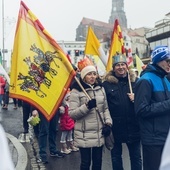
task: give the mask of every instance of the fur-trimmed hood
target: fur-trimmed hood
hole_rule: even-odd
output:
[[[113,70],[112,70],[108,72],[105,76],[103,80],[104,81],[106,81],[112,83],[118,83],[119,79],[119,78],[115,76],[115,74]],[[135,72],[133,70],[129,70],[130,80],[131,82],[135,82],[136,80]],[[129,78],[127,77],[127,76],[123,78],[125,79]]]

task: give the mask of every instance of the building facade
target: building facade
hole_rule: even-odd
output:
[[[124,0],[112,0],[112,6],[111,15],[109,19],[109,23],[111,24],[115,24],[114,23],[117,18],[119,21],[120,26],[123,28],[127,28],[127,20],[124,9]]]
[[[170,46],[170,13],[168,13],[168,15],[167,13],[163,19],[156,22],[155,21],[155,26],[154,28],[149,30],[146,34],[146,38],[150,45],[151,52],[153,50],[155,46],[162,45],[166,45]]]
[[[86,39],[88,31],[88,27],[91,26],[96,36],[100,41],[104,49],[105,53],[106,54],[110,53],[109,52],[111,41],[112,34],[114,26],[115,19],[118,19],[121,28],[124,41],[124,46],[127,52],[130,48],[132,53],[132,54],[136,54],[142,59],[144,59],[150,56],[150,48],[147,40],[145,36],[146,32],[148,32],[149,28],[142,27],[140,28],[134,29],[134,30],[130,28],[129,30],[127,27],[127,20],[126,15],[124,9],[124,0],[112,0],[111,14],[109,19],[109,23],[107,23],[87,18],[83,18],[78,26],[76,30],[76,36],[75,41],[86,41]]]
[[[73,64],[76,65],[77,65],[77,64],[84,56],[85,43],[87,42],[84,41],[57,41],[57,42],[63,50],[67,52],[69,55]]]
[[[113,28],[114,25],[113,24],[109,24],[104,22],[91,19],[87,18],[84,18],[83,16],[83,18],[78,26],[76,30],[76,39],[74,40],[79,41],[85,41],[87,36],[88,30],[89,25],[93,30],[95,33],[95,34],[99,40],[105,38],[103,37],[108,37],[106,36],[111,35]]]

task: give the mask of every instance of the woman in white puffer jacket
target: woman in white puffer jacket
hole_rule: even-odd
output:
[[[102,129],[103,125],[98,114],[98,111],[104,121],[108,126],[112,126],[112,121],[108,107],[105,92],[103,87],[96,82],[97,78],[97,72],[95,67],[91,65],[88,65],[81,70],[81,75],[80,82],[88,94],[92,98],[89,100],[80,87],[76,81],[73,86],[70,97],[69,114],[71,118],[75,120],[74,135],[75,146],[79,147],[81,156],[81,161],[80,170],[89,169],[91,164],[91,159],[93,163],[92,165],[92,169],[96,169],[100,170],[102,166],[102,153],[104,142],[104,137],[102,134]],[[98,110],[97,112],[96,107]]]

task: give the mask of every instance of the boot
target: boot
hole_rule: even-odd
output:
[[[21,143],[25,143],[26,141],[26,134],[22,133],[19,135],[19,140]]]
[[[69,141],[69,150],[74,152],[79,151],[79,147],[78,149],[75,145],[74,147],[74,142],[73,141]]]
[[[61,149],[61,153],[68,154],[72,153],[71,152],[71,151],[67,149],[67,144],[65,143],[61,143],[62,147]]]

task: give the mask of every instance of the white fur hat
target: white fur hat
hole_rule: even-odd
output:
[[[85,67],[81,70],[81,77],[83,80],[85,76],[90,72],[97,72],[97,71],[95,67],[96,66],[90,65],[89,65]]]

